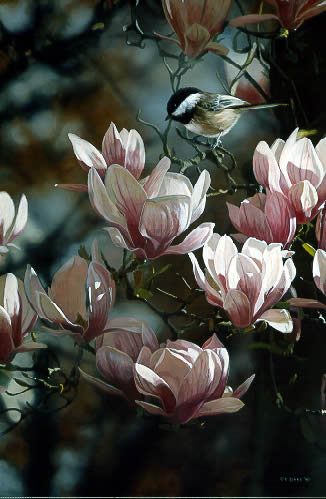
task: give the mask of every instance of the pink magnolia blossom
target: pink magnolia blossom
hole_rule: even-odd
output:
[[[28,216],[28,206],[26,196],[22,194],[17,211],[15,215],[15,207],[12,199],[7,192],[1,191],[0,194],[0,255],[8,252],[8,247],[16,247],[12,242],[24,229],[26,225]]]
[[[278,192],[286,196],[294,212],[298,223],[306,223],[315,217],[326,199],[326,139],[321,139],[315,148],[309,139],[305,138],[296,141],[298,129],[295,129],[286,142],[280,139],[276,140],[270,149],[265,141],[259,142],[254,153],[253,163],[254,173],[258,182],[271,192]]]
[[[270,309],[272,305],[278,303],[288,289],[296,273],[294,265],[291,259],[287,259],[283,265],[281,245],[274,243],[267,245],[267,243],[250,237],[244,244],[240,253],[229,236],[214,234],[205,244],[203,250],[203,257],[206,267],[206,274],[202,273],[196,258],[193,254],[189,254],[193,265],[194,274],[198,285],[205,291],[207,300],[210,304],[224,309],[234,326],[244,328],[258,321],[265,321],[280,332],[287,333],[292,332],[293,324],[291,317],[287,310]]]
[[[141,174],[144,167],[145,159],[145,151],[143,141],[141,137],[137,131],[133,129],[128,132],[126,129],[121,129],[120,134],[112,121],[102,141],[102,153],[90,143],[74,134],[67,134],[73,146],[74,152],[82,168],[87,172],[94,167],[103,181],[107,169],[113,164],[117,164],[125,168],[138,179]],[[56,186],[70,190],[77,191],[87,191],[87,185],[79,184],[56,184]]]
[[[228,208],[230,220],[234,226],[241,234],[236,234],[232,236],[240,242],[244,242],[249,237],[254,237],[257,239],[263,240],[267,243],[281,243],[285,250],[289,246],[293,239],[296,229],[296,220],[294,212],[288,202],[287,198],[281,193],[276,192],[267,194],[260,193],[256,194],[252,197],[247,199],[242,202],[239,208],[232,204],[226,203]]]
[[[175,32],[178,39],[176,39],[161,35],[156,35],[161,38],[177,44],[187,57],[196,57],[207,51],[211,51],[225,56],[228,52],[228,48],[218,43],[211,41],[215,36],[223,31],[225,22],[231,6],[231,0],[162,0],[163,9],[167,20],[171,27]]]
[[[23,284],[21,280],[16,278],[13,274],[9,273],[0,277],[0,363],[5,364],[12,361],[14,357],[17,353],[27,352],[42,348],[46,348],[48,345],[31,341],[23,343],[24,338],[29,334],[37,319],[37,315],[28,302],[25,293]]]
[[[165,156],[159,162],[152,172],[149,177],[139,180],[127,169],[118,165],[111,165],[107,172],[103,181],[95,168],[90,169],[88,179],[88,189],[91,203],[96,212],[106,220],[111,228],[107,229],[114,244],[132,251],[140,258],[154,259],[164,254],[184,254],[194,250],[200,248],[212,233],[214,223],[203,223],[195,229],[180,243],[176,245],[171,245],[174,239],[185,231],[203,212],[206,201],[206,193],[210,184],[210,175],[204,169],[194,187],[185,175],[174,173],[167,173],[170,167],[170,160]]]
[[[214,334],[201,348],[195,344],[185,340],[168,341],[165,348],[161,348],[152,353],[146,345],[142,349],[134,368],[134,372],[136,387],[145,397],[154,397],[155,403],[145,400],[136,400],[136,403],[150,413],[167,417],[173,423],[184,424],[191,420],[202,416],[236,412],[244,406],[240,398],[245,394],[253,380],[254,374],[249,378],[233,392],[227,384],[229,372],[229,357],[226,349]]]
[[[82,376],[95,385],[112,395],[117,395],[127,399],[132,402],[140,397],[135,385],[133,370],[134,365],[142,348],[145,346],[151,354],[158,349],[159,345],[155,334],[145,321],[129,318],[118,318],[116,319],[110,319],[107,325],[106,331],[103,335],[96,338],[96,365],[98,370],[106,381],[103,381],[86,373],[81,371]]]
[[[69,334],[78,342],[88,342],[105,331],[108,320],[108,315],[115,298],[115,285],[110,273],[98,260],[96,243],[94,241],[92,249],[92,260],[88,267],[86,260],[78,256],[71,257],[55,274],[51,286],[46,293],[32,267],[28,264],[25,276],[25,288],[28,299],[40,318],[45,319],[57,326],[58,330],[47,329],[51,334]],[[89,302],[89,310],[86,309],[86,288]]]
[[[231,26],[235,27],[259,23],[268,20],[274,19],[279,21],[282,27],[290,31],[298,29],[302,24],[306,20],[317,15],[318,15],[326,10],[326,0],[264,0],[275,8],[276,14],[253,14],[236,18],[230,21]]]

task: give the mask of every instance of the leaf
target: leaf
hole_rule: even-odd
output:
[[[78,251],[78,255],[82,258],[88,261],[92,260],[91,259],[90,256],[86,250],[85,245],[81,244]]]

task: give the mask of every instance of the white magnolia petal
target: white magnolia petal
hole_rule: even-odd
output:
[[[5,237],[7,232],[11,226],[13,222],[15,214],[15,208],[14,203],[12,199],[8,193],[4,191],[0,191],[0,231],[3,235]],[[1,241],[1,233],[0,235],[0,243]],[[4,243],[7,242],[5,238]]]
[[[112,200],[109,196],[107,191],[96,169],[91,168],[88,175],[88,190],[91,203],[95,211],[102,217],[107,221],[114,224],[124,228],[126,227],[126,222],[125,218],[119,211]]]
[[[69,132],[68,136],[72,144],[74,152],[77,158],[82,164],[83,168],[87,170],[92,167],[96,168],[100,171],[106,170],[106,163],[100,151],[87,141],[81,138],[74,134],[70,133]]]
[[[191,196],[191,207],[192,213],[191,217],[190,224],[194,221],[198,219],[203,212],[205,207],[206,201],[206,194],[208,189],[210,185],[211,179],[209,174],[207,170],[204,170],[200,175],[195,185],[194,184],[193,192]]]
[[[293,330],[293,322],[290,314],[287,310],[283,309],[271,309],[265,312],[254,322],[266,321],[270,326],[279,331],[283,333],[291,333]]]
[[[13,228],[12,228],[11,232],[8,236],[7,242],[9,243],[23,231],[26,225],[28,217],[28,205],[27,200],[25,195],[23,194],[21,197],[18,208],[16,217]],[[1,208],[1,203],[0,206]]]
[[[170,246],[165,252],[165,254],[186,254],[196,250],[202,247],[207,240],[211,237],[214,227],[215,223],[203,223],[197,227],[197,228],[190,232],[182,242],[176,245]]]

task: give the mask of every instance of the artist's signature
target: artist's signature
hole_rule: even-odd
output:
[[[309,483],[311,482],[311,478],[306,476],[280,476],[279,478],[280,482],[285,483],[299,484],[300,483]]]

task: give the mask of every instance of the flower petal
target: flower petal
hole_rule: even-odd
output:
[[[318,202],[318,195],[314,186],[313,186],[309,181],[305,180],[292,186],[289,191],[288,196],[292,206],[295,211],[298,223],[305,223],[310,220],[312,215],[312,211],[316,206]]]
[[[201,223],[197,228],[190,232],[182,242],[176,245],[170,246],[165,252],[165,254],[186,254],[196,250],[202,247],[205,243],[211,236],[214,228],[215,223]]]
[[[171,162],[169,158],[163,157],[158,163],[151,173],[143,186],[144,189],[147,194],[148,198],[152,198],[158,196],[163,183],[167,172],[171,166]]]
[[[145,395],[152,396],[160,399],[163,405],[164,410],[168,413],[173,412],[176,402],[173,393],[167,383],[153,371],[147,367],[143,365],[136,363],[134,367],[134,377],[136,386],[139,392]]]
[[[188,26],[184,33],[184,39],[185,43],[184,54],[191,58],[199,56],[203,51],[207,50],[207,46],[211,39],[211,35],[207,29],[203,26],[197,23]]]
[[[15,220],[14,225],[9,236],[8,235],[7,243],[9,243],[21,233],[24,229],[26,225],[28,217],[28,205],[27,200],[25,195],[23,194],[21,197],[18,208],[17,213]]]
[[[283,333],[291,333],[293,330],[293,322],[290,314],[287,310],[283,309],[270,309],[263,313],[255,322],[261,321],[265,321],[271,326],[275,329]]]
[[[151,414],[155,415],[164,416],[168,416],[168,414],[161,408],[157,406],[150,403],[137,400],[135,400],[135,402],[136,404],[144,409]]]
[[[242,291],[235,289],[231,289],[227,294],[223,304],[223,308],[227,313],[233,325],[237,327],[242,328],[246,327],[250,325],[252,320],[252,308],[246,295]]]
[[[234,18],[229,21],[229,26],[234,27],[241,27],[246,26],[252,24],[256,24],[270,20],[275,19],[275,20],[279,20],[278,16],[274,14],[270,13],[272,14],[251,14]]]
[[[220,414],[225,413],[231,413],[236,412],[241,409],[245,405],[242,401],[237,398],[231,397],[226,397],[206,402],[196,414],[194,417],[196,418],[204,416]]]
[[[173,239],[182,233],[189,226],[190,204],[190,198],[185,196],[169,196],[171,197],[158,198],[147,200],[144,206],[142,214],[139,228],[141,235],[150,239],[152,249],[147,254],[148,258],[158,256],[164,252],[171,243]]]
[[[78,368],[80,373],[85,380],[86,380],[95,386],[103,390],[111,395],[116,395],[121,397],[126,398],[125,394],[120,390],[109,384],[97,378],[90,375],[85,372],[80,368]]]
[[[255,377],[255,374],[253,374],[240,385],[237,388],[233,393],[232,396],[233,397],[240,399],[247,391],[251,385]]]
[[[129,133],[128,140],[126,145],[125,156],[125,161],[124,165],[127,170],[138,180],[144,168],[145,160],[145,150],[143,141],[140,135],[136,130],[132,129]]]
[[[48,291],[48,294],[52,301],[61,309],[71,322],[75,323],[80,315],[85,320],[87,319],[86,306],[86,294],[85,287],[88,268],[87,261],[77,255],[69,259],[65,264],[61,266],[54,276],[51,286]]]
[[[190,224],[194,221],[198,219],[203,212],[205,207],[206,201],[206,194],[208,189],[210,185],[211,179],[209,174],[207,170],[203,170],[200,175],[196,183],[193,188],[193,191],[191,197],[191,207],[192,213],[191,217]]]
[[[6,234],[13,222],[15,214],[15,207],[12,199],[8,193],[4,191],[0,191],[0,229],[5,239],[3,245],[7,242]],[[0,237],[1,238],[1,234]]]
[[[103,179],[105,171],[107,167],[104,159],[101,153],[90,143],[74,134],[70,133],[69,132],[68,136],[72,144],[74,152],[83,169],[88,172],[90,168],[94,167],[99,173]]]

